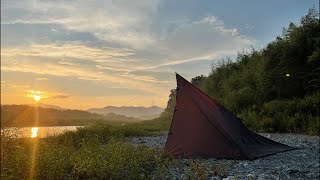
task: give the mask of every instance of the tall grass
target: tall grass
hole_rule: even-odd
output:
[[[1,179],[25,179],[29,178],[34,179],[149,179],[166,173],[170,159],[164,156],[163,151],[156,149],[152,149],[142,145],[134,145],[127,142],[125,137],[132,136],[139,136],[157,134],[162,130],[161,128],[154,131],[150,129],[150,125],[141,123],[140,124],[120,126],[100,125],[79,129],[75,132],[67,132],[62,135],[40,139],[37,138],[33,139],[29,138],[19,139],[11,136],[1,135]]]

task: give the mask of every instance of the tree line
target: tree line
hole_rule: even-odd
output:
[[[208,76],[199,76],[192,78],[191,82],[210,96],[215,99],[242,119],[246,126],[253,130],[263,132],[281,132],[315,134],[319,134],[319,123],[320,87],[320,26],[318,12],[314,9],[310,9],[307,15],[301,18],[300,24],[295,24],[291,22],[287,28],[283,28],[283,33],[270,43],[263,49],[257,50],[253,48],[249,51],[238,53],[237,57],[235,61],[225,58],[212,65],[212,69]],[[162,116],[166,116],[169,118],[173,111],[175,104],[175,90],[173,89],[170,94],[166,110]]]

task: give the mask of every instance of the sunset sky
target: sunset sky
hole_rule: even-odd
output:
[[[73,109],[85,109],[110,105],[119,106],[146,106],[157,105],[165,108],[170,90],[176,87],[174,71],[189,79],[201,74],[208,75],[212,64],[225,57],[235,58],[237,52],[253,48],[260,49],[280,35],[283,27],[287,27],[290,21],[297,23],[314,5],[318,10],[318,0],[270,0],[266,1],[246,0],[242,1],[236,0],[228,1],[214,0],[202,1],[190,0],[186,1],[168,0],[115,0],[111,1],[105,0],[67,0],[43,1],[33,0],[27,1],[1,0],[1,104],[30,104],[35,102],[35,96],[41,96],[40,102]]]

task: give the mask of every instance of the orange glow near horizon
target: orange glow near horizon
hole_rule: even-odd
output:
[[[34,105],[42,103],[43,104],[59,106],[59,107],[67,109],[71,109],[86,110],[92,108],[98,108],[108,106],[140,106],[149,107],[155,105],[164,108],[166,107],[168,99],[168,95],[164,94],[163,96],[153,97],[155,96],[146,96],[142,94],[134,95],[129,94],[119,95],[114,95],[98,97],[93,96],[79,95],[75,92],[75,93],[63,91],[51,91],[49,88],[45,90],[30,89],[22,90],[16,90],[8,89],[2,93],[1,104],[5,105],[14,104],[23,105],[34,104]],[[35,96],[40,96],[41,99],[38,101],[35,100]],[[60,98],[60,95],[65,95],[65,97]],[[133,99],[136,95],[138,98]],[[38,91],[43,92],[38,94]],[[131,101],[129,100],[134,99]]]
[[[38,90],[28,90],[27,93],[27,97],[29,97],[33,99],[33,100],[37,102],[41,100],[41,99],[48,98],[47,92]]]

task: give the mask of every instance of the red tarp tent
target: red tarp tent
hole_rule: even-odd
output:
[[[173,117],[172,122],[165,147],[165,151],[169,154],[174,156],[185,155],[189,156],[208,157],[234,159],[247,159],[251,160],[273,154],[295,149],[295,148],[273,141],[248,130],[236,116],[210,97],[176,73],[177,84],[176,99],[176,104]]]

